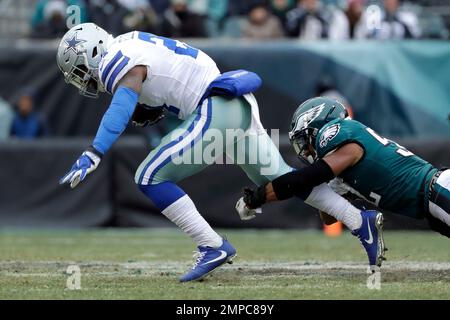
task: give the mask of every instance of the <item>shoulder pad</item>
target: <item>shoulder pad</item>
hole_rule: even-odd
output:
[[[127,40],[113,45],[102,59],[99,66],[99,76],[100,80],[107,92],[112,93],[117,84],[128,71],[138,64],[139,58],[137,55],[137,50],[133,49],[135,41],[131,40]]]
[[[329,153],[333,151],[343,144],[351,142],[355,135],[355,130],[358,130],[358,128],[353,128],[352,120],[335,119],[337,120],[332,121],[323,127],[319,132],[316,139],[316,151],[319,158],[321,158],[325,156]]]

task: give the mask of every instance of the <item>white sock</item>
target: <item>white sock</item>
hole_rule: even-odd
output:
[[[360,228],[362,223],[362,216],[361,218],[360,210],[355,207],[348,201],[333,191],[327,184],[324,183],[314,188],[306,200],[305,203],[325,212],[346,225],[352,231]]]
[[[188,195],[185,195],[163,210],[162,212],[167,218],[173,222],[186,233],[191,236],[198,246],[209,246],[215,248],[222,246],[222,237],[217,234],[200,214],[196,208],[195,205]]]

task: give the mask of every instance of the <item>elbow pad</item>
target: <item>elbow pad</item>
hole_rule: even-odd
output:
[[[273,180],[272,183],[273,188],[278,200],[284,200],[292,197],[297,196],[305,200],[308,196],[314,187],[331,180],[335,177],[331,168],[322,158],[312,165],[283,175]]]

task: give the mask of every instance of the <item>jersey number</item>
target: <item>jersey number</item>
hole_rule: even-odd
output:
[[[379,203],[381,199],[381,196],[373,192],[371,192],[369,196],[370,197],[369,202],[373,203],[374,205],[379,206]]]
[[[390,144],[394,144],[397,148],[396,152],[401,155],[405,157],[413,156],[414,154],[402,146],[397,143],[393,141],[380,136],[375,131],[370,128],[366,128],[367,131],[378,141],[385,146],[386,146]],[[371,192],[369,196],[370,197],[369,201],[378,206],[381,199],[381,196],[373,192]]]
[[[199,50],[192,47],[182,42],[168,38],[154,35],[149,33],[139,32],[138,37],[141,40],[149,42],[154,44],[157,46],[164,47],[172,51],[177,54],[182,55],[189,56],[195,59],[197,58]]]
[[[367,131],[377,140],[382,144],[385,146],[386,146],[392,143],[392,144],[396,145],[397,149],[396,152],[401,155],[405,157],[413,156],[414,154],[402,146],[397,143],[393,141],[380,136],[375,131],[370,128],[366,128]]]

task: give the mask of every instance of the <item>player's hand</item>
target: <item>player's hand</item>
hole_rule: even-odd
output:
[[[256,213],[257,214],[263,213],[261,208],[251,209],[248,207],[244,201],[244,197],[241,197],[237,202],[235,207],[239,215],[241,220],[248,220],[252,219],[256,217]]]
[[[146,107],[142,104],[138,104],[136,107],[134,112],[132,116],[132,123],[134,126],[143,127],[150,126],[155,124],[162,120],[165,116],[164,112],[164,108],[160,107]]]
[[[71,188],[75,188],[79,183],[84,180],[86,176],[97,168],[101,160],[99,156],[94,153],[90,151],[84,151],[72,167],[70,171],[62,178],[60,179],[59,183],[61,184],[70,183]]]
[[[244,193],[243,200],[247,206],[248,208],[253,209],[261,207],[265,202],[266,204],[266,185],[263,185],[254,190],[248,187],[245,187],[243,191]]]
[[[153,120],[143,120],[139,122],[134,120],[132,122],[133,126],[138,127],[144,127],[151,126],[157,123],[162,120],[165,116],[165,115],[161,114],[163,115],[157,116],[159,117]]]

